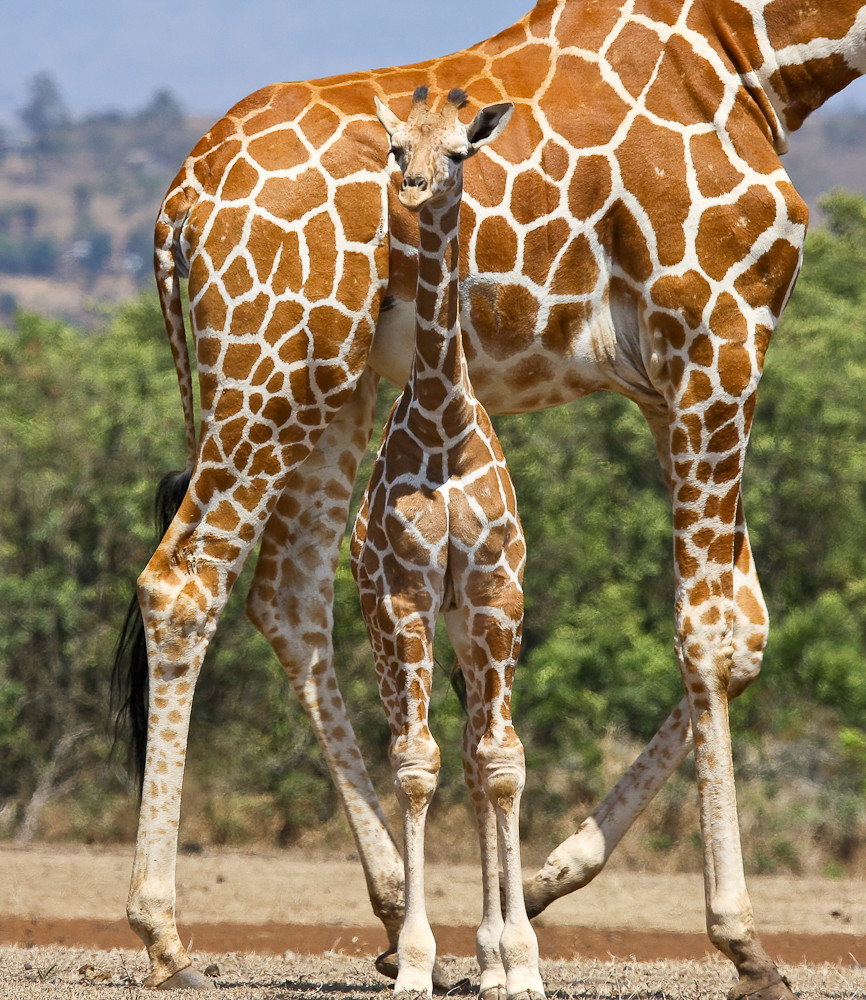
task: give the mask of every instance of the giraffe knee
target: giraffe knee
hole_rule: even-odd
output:
[[[161,669],[165,672],[174,667],[175,676],[196,661],[198,646],[209,638],[213,630],[213,609],[210,595],[198,577],[184,576],[179,579],[165,578],[151,571],[148,566],[138,579],[137,592],[145,623],[145,627],[159,648]]]
[[[273,586],[269,587],[261,583],[255,575],[245,601],[245,611],[248,619],[263,636],[270,639],[278,630],[278,609],[276,603],[276,592]]]
[[[769,634],[769,616],[759,587],[740,587],[736,595],[734,629],[734,655],[731,675],[728,685],[728,698],[735,698],[748,688],[757,677],[760,671]]]
[[[509,727],[503,735],[495,735],[488,732],[480,740],[477,751],[477,759],[484,788],[491,801],[513,800],[521,794],[525,783],[525,760],[523,746],[513,728]]]
[[[436,788],[441,764],[440,751],[433,737],[429,733],[415,737],[400,736],[394,743],[391,750],[391,758],[395,788],[399,798],[406,801],[416,813],[427,806],[431,800]]]
[[[735,633],[733,665],[728,686],[728,695],[730,699],[736,698],[746,690],[757,678],[761,668],[769,631],[768,624],[758,628],[753,627],[745,635],[741,635],[739,630]]]

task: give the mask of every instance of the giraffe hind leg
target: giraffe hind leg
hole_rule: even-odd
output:
[[[289,480],[265,528],[254,579],[247,601],[248,616],[270,643],[289,678],[319,742],[355,839],[373,909],[386,928],[390,945],[395,949],[404,911],[403,865],[357,745],[357,740],[334,673],[332,632],[334,579],[357,467],[368,441],[373,424],[377,379],[369,369],[361,378],[352,397],[333,418],[317,443],[316,449]]]
[[[207,467],[196,469],[177,516],[139,579],[138,592],[147,644],[148,676],[147,744],[134,863],[127,908],[129,923],[146,944],[152,968],[144,984],[158,987],[192,964],[180,940],[175,921],[175,873],[182,784],[192,699],[201,663],[235,579],[258,538],[263,522],[260,512],[272,507],[283,485],[280,475],[262,484],[256,504],[247,509],[241,503],[233,503],[238,523],[227,529],[223,517],[238,480],[226,467]],[[182,977],[186,985],[196,978],[191,971]]]

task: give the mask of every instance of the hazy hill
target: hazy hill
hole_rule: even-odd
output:
[[[212,122],[185,116],[169,93],[163,93],[139,114],[94,116],[76,124],[65,121],[60,107],[56,117],[38,126],[31,141],[3,143],[0,154],[0,321],[8,320],[17,307],[92,325],[109,305],[128,300],[142,287],[152,287],[153,224],[163,194],[187,153]]]
[[[129,299],[140,287],[152,287],[151,262],[153,224],[161,197],[185,155],[212,122],[185,116],[171,95],[162,92],[145,111],[130,116],[102,115],[76,123],[67,121],[59,97],[49,86],[41,107],[35,109],[31,142],[6,144],[0,157],[0,321],[8,321],[18,307],[92,326],[108,305]],[[821,194],[836,186],[866,192],[866,110],[845,115],[817,115],[791,138],[791,149],[784,162],[799,190],[810,206],[813,223],[821,217],[817,206]]]

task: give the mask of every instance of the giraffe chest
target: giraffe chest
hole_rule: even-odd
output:
[[[471,396],[447,425],[437,422],[438,432],[413,395],[414,380],[395,405],[384,432],[367,493],[369,543],[377,551],[393,553],[398,564],[431,575],[428,585],[441,592],[447,581],[462,580],[469,565],[496,566],[513,546],[515,537],[522,538],[513,486],[507,471],[502,451],[486,413]]]

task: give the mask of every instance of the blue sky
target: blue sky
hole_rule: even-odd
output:
[[[28,94],[27,82],[43,69],[53,76],[69,109],[77,114],[109,110],[133,111],[144,107],[157,90],[168,87],[188,112],[216,117],[250,91],[277,80],[301,79],[364,68],[410,62],[453,51],[483,39],[518,19],[531,5],[533,0],[300,0],[104,0],[4,0],[3,57],[0,61],[0,124],[12,125]],[[866,109],[866,80],[861,79],[829,103],[837,111],[852,106]]]
[[[159,88],[169,87],[187,111],[217,116],[254,89],[279,80],[293,80],[421,60],[459,49],[483,39],[514,22],[530,8],[533,0],[436,0],[435,4],[416,0],[127,0],[4,0],[3,57],[0,61],[0,115],[7,124],[28,97],[27,82],[44,69],[53,75],[70,110],[77,113],[117,109],[125,111],[140,109]]]

